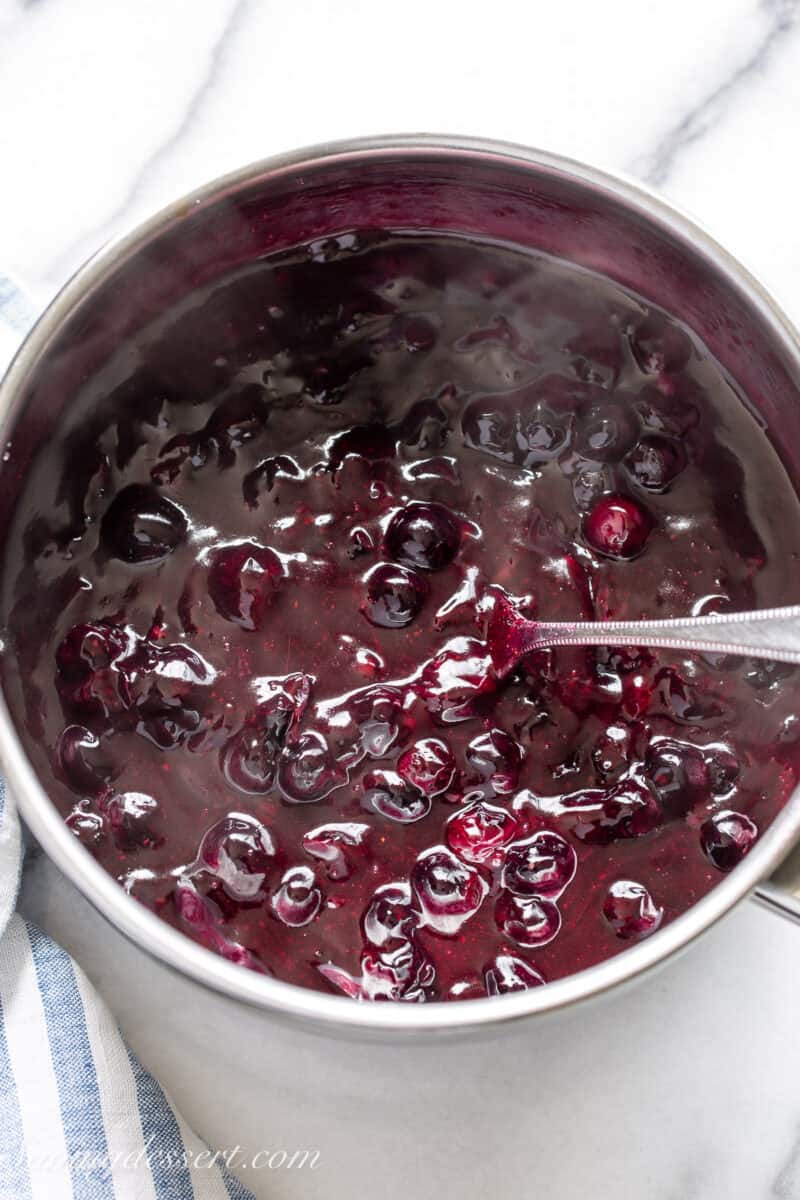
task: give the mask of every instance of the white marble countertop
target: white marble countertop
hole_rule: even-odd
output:
[[[554,149],[645,178],[696,215],[776,292],[795,319],[800,318],[797,115],[800,110],[800,5],[794,0],[565,0],[559,3],[406,0],[403,5],[317,0],[279,6],[257,0],[142,0],[127,6],[94,0],[0,0],[0,262],[43,299],[102,241],[172,197],[240,163],[295,146],[347,135],[419,129],[489,135]],[[800,1196],[800,931],[748,903],[656,978],[535,1036],[476,1049],[472,1082],[451,1095],[441,1079],[441,1122],[423,1131],[414,1113],[420,1094],[435,1096],[436,1082],[397,1060],[397,1090],[360,1098],[344,1047],[339,1060],[299,1049],[296,1078],[272,1078],[263,1019],[247,1014],[233,1031],[222,1003],[150,963],[100,920],[41,856],[28,867],[22,907],[73,952],[109,1000],[134,1048],[174,1095],[199,1133],[215,1145],[273,1146],[291,1136],[322,1148],[321,1166],[312,1176],[277,1172],[246,1181],[265,1197],[339,1197],[357,1190],[395,1196],[557,1195],[560,1200],[797,1200]],[[312,1064],[318,1072],[342,1070],[342,1112],[324,1111]]]

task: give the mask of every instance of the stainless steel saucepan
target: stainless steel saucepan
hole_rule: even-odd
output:
[[[759,412],[796,486],[800,489],[800,338],[778,305],[759,283],[703,229],[641,186],[556,155],[489,141],[433,136],[396,136],[320,146],[260,162],[201,188],[103,249],[73,277],[29,330],[0,387],[0,445],[9,448],[0,467],[0,546],[31,456],[59,419],[79,381],[164,307],[232,268],[273,250],[365,225],[447,231],[505,240],[548,252],[601,272],[685,320],[729,371]],[[241,1002],[328,1032],[368,1034],[406,1042],[431,1035],[470,1034],[563,1009],[640,976],[685,946],[741,900],[752,895],[777,911],[800,917],[800,789],[740,865],[689,911],[647,940],[608,961],[542,988],[497,998],[445,1004],[362,1004],[292,986],[232,965],[184,937],[130,898],[70,833],[29,762],[4,700],[11,662],[0,657],[0,759],[22,815],[45,850],[99,911],[133,942],[187,976]],[[0,321],[22,333],[29,317],[23,297],[0,279]]]

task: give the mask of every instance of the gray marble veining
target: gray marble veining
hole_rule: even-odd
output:
[[[711,81],[708,91],[684,114],[679,116],[676,121],[659,140],[652,150],[634,161],[630,171],[655,187],[663,187],[669,180],[674,163],[684,149],[713,133],[714,126],[722,118],[734,96],[747,87],[755,75],[763,75],[769,68],[772,56],[783,51],[788,40],[797,34],[800,8],[796,0],[761,0],[761,6],[766,18],[764,33],[742,63],[737,65],[720,79]]]

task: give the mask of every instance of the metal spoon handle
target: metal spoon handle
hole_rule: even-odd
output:
[[[721,613],[695,617],[660,620],[592,622],[537,622],[536,641],[539,647],[566,645],[628,645],[658,648],[673,648],[772,659],[788,663],[800,663],[800,605],[731,614]]]

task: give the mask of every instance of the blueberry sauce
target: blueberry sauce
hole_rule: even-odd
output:
[[[639,650],[566,648],[528,654],[502,679],[493,669],[501,610],[544,621],[654,618],[785,604],[800,595],[800,503],[759,419],[705,349],[681,323],[603,278],[544,256],[454,237],[355,232],[256,262],[171,309],[87,381],[33,464],[9,542],[3,580],[4,680],[27,751],[71,831],[134,898],[191,938],[245,968],[354,999],[424,1001],[475,998],[539,986],[609,957],[674,920],[738,864],[789,796],[800,764],[799,672],[762,661]]]

